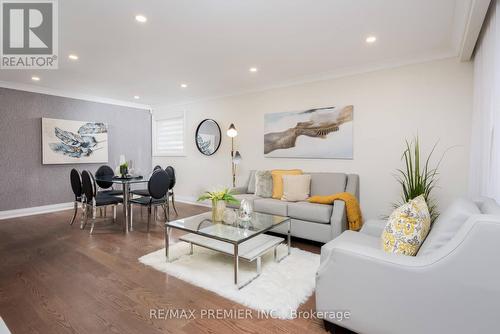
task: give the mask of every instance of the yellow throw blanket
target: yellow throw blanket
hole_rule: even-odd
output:
[[[323,196],[312,196],[307,200],[312,203],[327,204],[332,204],[336,200],[341,200],[345,202],[347,214],[347,219],[350,230],[359,231],[362,226],[362,217],[360,207],[358,202],[355,196],[350,193],[344,192],[331,195]]]

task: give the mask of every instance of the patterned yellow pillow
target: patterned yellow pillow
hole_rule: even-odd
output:
[[[427,205],[423,196],[420,195],[394,210],[390,216],[387,224],[381,236],[384,252],[401,254],[413,256],[417,254],[418,250],[429,232],[431,220]]]

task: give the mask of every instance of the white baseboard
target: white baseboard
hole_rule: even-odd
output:
[[[176,202],[179,202],[189,204],[197,205],[207,207],[211,207],[211,205],[208,201],[198,202],[196,197],[176,195],[175,198]]]
[[[25,208],[10,210],[0,211],[0,220],[18,217],[34,215],[53,212],[61,211],[70,209],[74,207],[74,202],[69,202],[67,203],[63,203],[41,206],[35,207]]]
[[[60,211],[72,209],[74,204],[72,201],[67,203],[61,203],[57,204],[34,207],[17,209],[11,210],[0,211],[0,220],[19,217],[41,214]],[[175,200],[179,202],[207,207],[211,207],[211,204],[208,202],[197,202],[196,197],[186,196],[176,196]]]

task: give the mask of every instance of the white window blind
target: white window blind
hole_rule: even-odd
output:
[[[159,156],[175,156],[184,155],[184,115],[175,117],[158,119],[154,120],[154,155]]]

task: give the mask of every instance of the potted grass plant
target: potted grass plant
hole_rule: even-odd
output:
[[[437,218],[439,214],[437,209],[437,205],[431,194],[438,180],[438,169],[444,154],[438,162],[435,167],[431,167],[430,162],[432,156],[438,143],[433,146],[431,151],[423,162],[421,158],[419,139],[417,135],[410,143],[407,139],[405,142],[406,146],[401,159],[405,162],[404,168],[397,170],[396,178],[398,182],[402,187],[402,194],[401,202],[394,203],[395,208],[399,207],[402,203],[405,203],[423,194],[428,207],[432,223]]]
[[[238,204],[239,202],[233,195],[231,191],[227,188],[217,191],[207,191],[201,195],[198,199],[198,201],[210,200],[212,203],[212,221],[216,222],[220,222],[223,220],[224,212],[226,207],[226,203]]]

